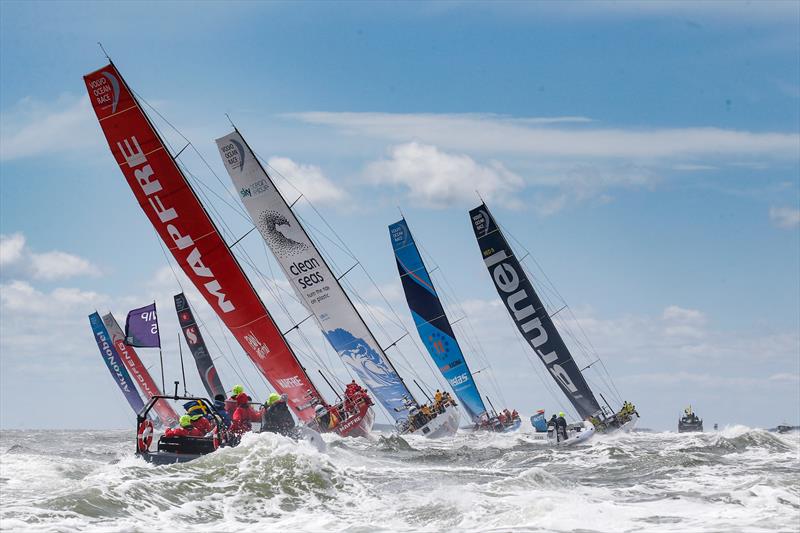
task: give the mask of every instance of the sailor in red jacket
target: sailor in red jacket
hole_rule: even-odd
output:
[[[194,426],[190,415],[185,414],[180,417],[179,422],[179,428],[168,428],[165,432],[165,437],[202,437],[207,433],[201,429]]]
[[[241,393],[236,397],[237,407],[233,413],[231,431],[236,434],[241,434],[252,430],[252,422],[261,420],[261,414],[252,409],[249,403],[250,399],[246,394]]]

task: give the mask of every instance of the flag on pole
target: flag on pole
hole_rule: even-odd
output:
[[[147,306],[132,310],[128,314],[125,327],[125,344],[136,347],[156,347],[160,348],[160,340],[155,302]]]

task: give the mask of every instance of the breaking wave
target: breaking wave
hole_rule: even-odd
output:
[[[326,435],[328,450],[322,454],[309,445],[271,434],[247,435],[242,444],[182,465],[154,466],[134,457],[132,433],[76,431],[45,432],[8,431],[0,433],[0,529],[15,531],[189,531],[230,530],[250,526],[273,530],[442,531],[446,530],[607,531],[792,531],[800,518],[800,434],[781,435],[739,426],[704,434],[643,433],[597,437],[586,446],[556,450],[534,442],[524,434],[460,434],[451,439],[432,441],[416,436],[377,435],[374,439],[345,439]]]

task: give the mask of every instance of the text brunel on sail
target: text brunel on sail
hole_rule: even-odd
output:
[[[129,140],[125,139],[117,144],[130,169],[140,166],[143,167],[135,170],[134,175],[162,224],[166,224],[166,229],[180,251],[193,246],[191,251],[186,258],[188,264],[197,276],[209,278],[214,278],[212,270],[203,264],[201,255],[190,235],[182,235],[174,223],[180,217],[174,207],[166,208],[157,193],[163,189],[160,182],[154,177],[154,173],[141,149],[136,137],[132,136]],[[203,285],[210,294],[216,297],[220,310],[225,313],[233,311],[235,307],[232,302],[226,299],[226,295],[221,290],[221,285],[215,278]]]

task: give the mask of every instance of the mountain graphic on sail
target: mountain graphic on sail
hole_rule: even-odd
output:
[[[473,422],[477,422],[486,411],[485,406],[461,349],[411,233],[405,220],[403,219],[389,226],[390,239],[393,247],[398,270],[408,305],[421,339],[442,374],[449,383]]]
[[[340,356],[369,388],[390,415],[398,421],[405,419],[408,401],[413,401],[413,396],[407,388],[302,225],[238,131],[234,131],[216,141],[223,161],[230,177],[250,217],[277,260],[300,301],[314,317],[327,339]]]
[[[485,204],[470,210],[470,218],[482,257],[501,299],[523,337],[544,364],[558,385],[583,419],[597,415],[601,409],[596,399],[522,267]]]

